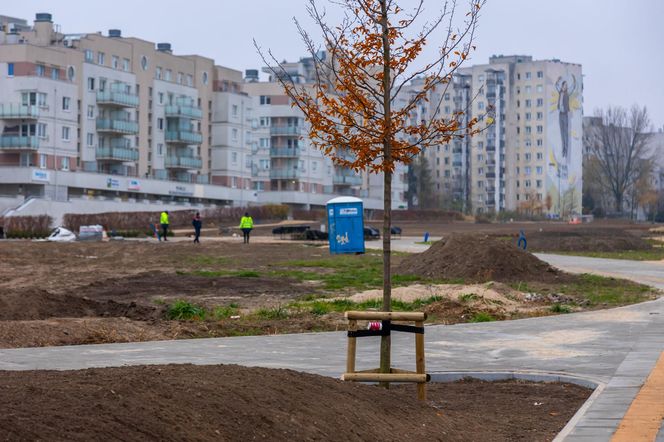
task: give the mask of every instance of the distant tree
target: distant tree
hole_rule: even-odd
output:
[[[395,0],[336,0],[329,2],[342,8],[345,17],[337,24],[328,24],[324,10],[320,9],[315,0],[309,0],[308,11],[322,34],[323,46],[317,45],[311,35],[295,22],[311,56],[316,80],[313,85],[301,85],[270,51],[268,57],[257,48],[295,106],[303,112],[310,126],[309,135],[310,140],[337,164],[357,170],[384,173],[383,256],[383,311],[391,311],[391,236],[392,176],[397,162],[409,163],[413,157],[429,147],[448,144],[453,140],[469,136],[479,131],[478,118],[462,119],[463,112],[458,112],[451,118],[444,118],[440,102],[429,104],[434,110],[429,120],[413,123],[410,117],[420,102],[428,100],[432,89],[444,90],[451,84],[454,74],[474,50],[473,41],[481,7],[485,0],[470,0],[465,18],[458,17],[456,0],[443,2],[441,14],[421,24],[424,0],[412,2],[415,7],[407,11]],[[389,335],[381,338],[381,373],[390,371],[391,348]],[[416,77],[425,79],[421,87],[397,106],[396,102],[401,93]],[[420,55],[429,40],[434,41],[439,49],[429,61],[422,61]],[[339,155],[339,150],[349,150],[353,156]],[[327,57],[321,57],[321,49],[326,49]],[[441,27],[440,36],[435,32]]]
[[[599,110],[594,113],[599,122],[590,128],[584,136],[584,143],[588,158],[586,168],[589,173],[584,178],[590,182],[588,184],[609,193],[612,197],[615,211],[622,214],[630,188],[636,183],[645,170],[642,166],[644,160],[648,160],[650,156],[648,145],[650,136],[649,132],[650,124],[647,108],[634,105],[629,111],[621,107],[609,107],[605,110]]]

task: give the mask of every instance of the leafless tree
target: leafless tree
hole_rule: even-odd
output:
[[[620,213],[624,210],[626,199],[642,175],[649,173],[649,168],[643,166],[648,163],[651,156],[649,146],[650,132],[650,123],[647,108],[634,105],[630,110],[620,107],[609,107],[595,112],[595,124],[591,125],[584,135],[584,141],[587,154],[587,162],[593,169],[594,173],[586,178],[596,180],[595,185],[612,196],[615,211]]]

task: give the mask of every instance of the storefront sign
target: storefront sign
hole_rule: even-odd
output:
[[[141,187],[140,185],[140,181],[135,179],[130,179],[129,181],[128,179],[128,184],[127,189],[130,190],[135,191],[139,191]]]
[[[36,169],[32,169],[32,180],[35,181],[40,181],[49,182],[50,180],[50,174],[48,171]]]

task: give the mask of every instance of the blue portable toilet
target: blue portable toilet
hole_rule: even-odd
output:
[[[343,196],[332,199],[327,202],[327,211],[330,253],[334,254],[353,253],[365,253],[364,237],[363,204],[361,199],[354,197]]]

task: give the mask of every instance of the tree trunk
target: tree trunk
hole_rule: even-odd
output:
[[[390,87],[391,83],[390,70],[390,50],[388,22],[388,14],[386,0],[380,0],[381,10],[381,20],[383,51],[383,102],[384,118],[383,161],[385,166],[384,171],[384,207],[383,230],[383,311],[391,311],[391,196],[392,172],[391,165],[392,161],[391,142],[391,104]],[[391,336],[381,336],[380,367],[380,373],[389,373],[391,369]],[[381,383],[385,388],[389,388],[389,383]]]

